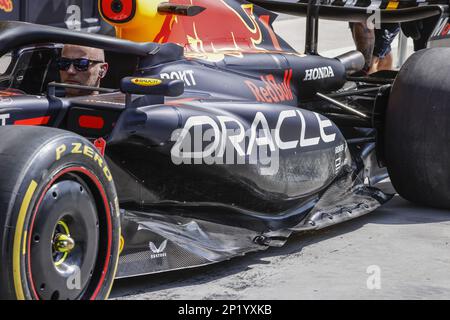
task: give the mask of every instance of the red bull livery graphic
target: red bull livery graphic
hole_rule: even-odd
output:
[[[234,8],[223,0],[214,1],[208,0],[197,0],[193,1],[185,0],[174,0],[170,3],[183,4],[187,5],[190,4],[209,8],[194,18],[174,15],[168,15],[161,31],[153,41],[158,43],[167,42],[174,42],[184,46],[188,51],[201,52],[233,51],[254,50],[262,49],[261,45],[263,44],[262,24],[254,14],[254,6],[251,4],[241,4],[238,8]],[[281,49],[276,41],[275,45],[272,43],[271,49]]]
[[[12,12],[14,8],[12,0],[0,0],[0,10],[1,10],[5,12]]]
[[[277,82],[277,81],[273,75],[269,75],[261,76],[261,79],[265,86],[260,86],[256,84],[249,80],[245,81],[246,85],[248,86],[255,97],[257,101],[262,102],[273,103],[277,103],[287,101],[292,101],[294,98],[291,88],[292,69],[285,71],[284,75],[284,79],[282,83]]]
[[[116,27],[116,32],[118,37],[134,41],[164,43],[170,42],[178,44],[184,47],[187,53],[216,53],[267,51],[293,51],[290,47],[277,36],[271,26],[277,15],[243,0],[172,0],[168,1],[152,0],[123,0],[119,1],[103,0],[100,3],[100,10],[105,19]],[[192,16],[184,15],[176,13],[164,12],[158,9],[162,2],[177,6],[204,8],[204,10]]]

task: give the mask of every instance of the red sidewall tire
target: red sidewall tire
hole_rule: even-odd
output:
[[[91,255],[94,261],[92,275],[82,274],[82,279],[87,279],[85,287],[81,288],[77,297],[81,299],[104,299],[108,297],[116,272],[119,252],[120,222],[117,194],[109,169],[104,159],[89,141],[72,133],[50,128],[28,127],[0,128],[0,135],[11,138],[0,144],[0,155],[8,157],[10,161],[0,163],[0,168],[8,176],[0,181],[0,206],[6,210],[0,217],[2,225],[0,236],[2,265],[0,269],[0,299],[42,299],[44,295],[40,284],[35,283],[36,276],[33,272],[39,273],[40,259],[46,259],[47,255],[41,257],[33,250],[32,239],[37,225],[52,229],[52,216],[46,217],[47,211],[41,208],[45,196],[47,200],[50,188],[56,188],[64,184],[79,185],[85,189],[85,199],[90,199],[92,203],[87,203],[96,214],[98,234],[98,242],[83,246],[96,248]],[[69,197],[61,199],[59,203],[69,203],[64,206],[72,206],[72,211],[76,211],[77,203],[70,204]],[[57,295],[53,294],[51,298],[59,298],[59,290],[55,290]],[[78,219],[84,219],[82,214],[77,214]],[[24,141],[18,144],[13,141]]]

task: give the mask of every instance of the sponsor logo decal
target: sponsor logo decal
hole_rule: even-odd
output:
[[[258,85],[248,79],[245,83],[250,89],[257,101],[261,102],[272,103],[277,103],[287,101],[292,101],[294,98],[291,88],[292,69],[285,71],[284,76],[283,82],[278,82],[273,75],[269,75],[261,76],[261,80],[264,84],[262,87],[259,83]]]
[[[0,10],[2,10],[6,12],[12,12],[14,8],[12,0],[0,0]]]
[[[147,87],[160,85],[162,82],[163,81],[159,79],[145,78],[135,78],[131,80],[132,83],[139,86],[143,86]]]
[[[0,126],[5,126],[6,124],[6,120],[10,118],[10,114],[0,114]]]
[[[194,75],[194,71],[192,70],[185,70],[183,71],[177,71],[165,73],[161,73],[160,76],[162,79],[175,80],[182,80],[185,84],[187,86],[194,86],[197,84]]]
[[[335,173],[337,174],[340,170],[345,163],[346,165],[346,161],[345,154],[344,155],[346,145],[344,144],[340,145],[335,148],[336,159],[335,157]]]
[[[279,113],[276,128],[270,128],[266,116],[261,112],[257,112],[249,129],[245,130],[244,124],[238,119],[228,116],[217,116],[217,121],[209,116],[195,116],[188,118],[183,128],[174,131],[171,138],[175,143],[171,150],[171,157],[174,164],[214,164],[249,164],[260,165],[260,175],[275,175],[279,169],[279,150],[285,150],[318,146],[321,142],[327,144],[335,141],[337,129],[332,122],[316,113],[310,112],[306,113],[299,110],[285,110]],[[289,119],[298,123],[290,128],[298,131],[297,139],[289,140],[282,138],[281,131]]]
[[[305,77],[302,81],[320,80],[318,79],[330,78],[335,77],[334,72],[331,66],[326,66],[326,67],[307,69],[305,73]]]
[[[72,143],[69,145],[63,144],[57,147],[55,151],[56,161],[60,160],[64,155],[69,154],[80,154],[92,159],[99,166],[107,180],[110,182],[112,181],[112,175],[106,163],[99,154],[95,151],[96,149],[88,145],[85,145],[81,143]]]
[[[152,242],[149,242],[149,247],[152,253],[151,255],[151,259],[166,257],[167,255],[167,253],[163,251],[165,251],[167,244],[167,240],[164,240],[159,247],[155,247],[157,246]]]

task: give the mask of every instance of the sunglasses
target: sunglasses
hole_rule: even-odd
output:
[[[56,62],[58,67],[60,71],[65,71],[69,70],[69,69],[72,64],[76,70],[82,72],[87,71],[91,65],[92,64],[100,63],[104,63],[103,61],[93,60],[92,60],[85,58],[72,59],[66,58],[58,58]]]

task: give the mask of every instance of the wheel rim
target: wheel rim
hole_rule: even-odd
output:
[[[49,300],[95,299],[100,291],[108,269],[111,250],[112,228],[109,208],[105,192],[97,177],[85,168],[68,168],[59,173],[47,184],[38,202],[33,215],[28,242],[28,272],[33,298]]]

